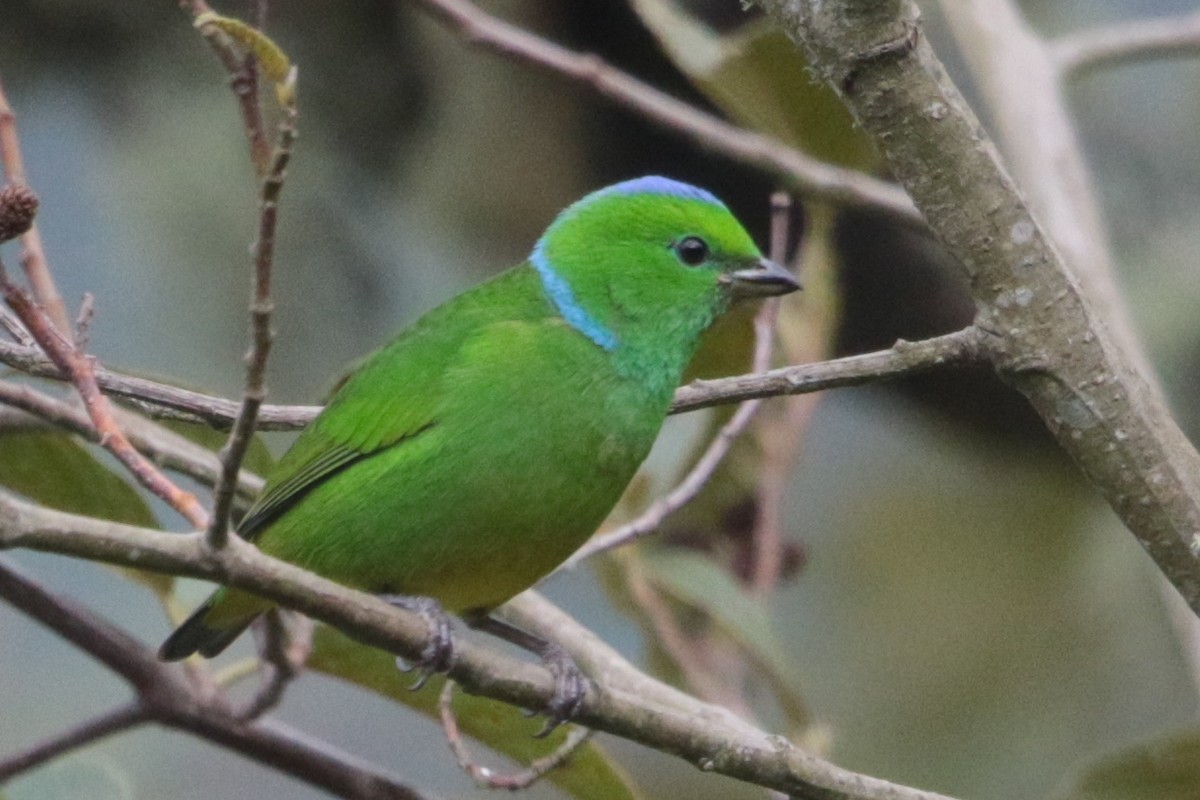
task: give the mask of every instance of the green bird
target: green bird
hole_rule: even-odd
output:
[[[707,190],[652,175],[616,184],[586,196],[563,211],[537,242],[527,261],[435,308],[360,365],[274,467],[261,496],[241,521],[237,532],[269,554],[349,586],[377,594],[425,614],[434,634],[421,665],[428,670],[448,669],[453,654],[442,609],[543,656],[559,679],[551,723],[567,717],[586,687],[562,649],[489,616],[490,612],[552,571],[590,536],[619,499],[657,437],[677,386],[702,332],[737,298],[781,295],[800,288],[790,273],[766,259],[726,206]],[[161,659],[220,654],[271,602],[239,590],[220,588],[162,644]]]

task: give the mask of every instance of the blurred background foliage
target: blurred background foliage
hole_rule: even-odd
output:
[[[768,434],[748,435],[705,496],[669,524],[660,542],[551,579],[546,592],[628,657],[694,691],[726,702],[858,771],[966,798],[1195,798],[1195,772],[1162,773],[1161,766],[1195,763],[1198,676],[1170,624],[1171,598],[1134,541],[1052,445],[1023,403],[987,374],[954,373],[782,403],[764,410]],[[700,149],[555,77],[474,51],[402,2],[276,1],[267,28],[300,66],[301,138],[285,191],[275,279],[277,337],[268,380],[275,402],[313,402],[349,363],[447,296],[521,259],[554,213],[590,188],[651,171],[703,184],[725,199],[765,245],[771,178]],[[92,350],[105,362],[234,395],[241,384],[255,191],[237,114],[218,65],[173,3],[108,0],[6,0],[0,14],[0,73],[16,111],[49,258],[66,297],[97,296]],[[1200,162],[1194,157],[1200,118],[1200,63],[1175,60],[1097,72],[1071,87],[1070,102],[1101,194],[1127,298],[1184,427],[1196,433],[1200,338],[1194,311],[1200,299]],[[564,2],[496,0],[482,6],[572,47],[597,53],[664,89],[843,164],[870,170],[875,157],[828,98],[807,84],[796,54],[742,13],[734,0]],[[973,312],[952,265],[925,237],[877,218],[806,205],[806,296],[785,301],[779,357],[793,361],[857,352],[957,329]],[[320,792],[183,735],[144,728],[103,742],[5,786],[5,798],[316,798]],[[360,663],[359,688],[312,672],[300,679],[279,716],[442,797],[476,792],[451,760],[436,724],[379,698],[381,677],[375,662]],[[104,670],[12,610],[0,605],[0,755],[25,747],[123,700],[127,689]],[[155,644],[168,628],[143,588],[90,564],[17,552],[17,561]],[[761,521],[757,489],[773,432],[799,431],[780,527],[787,534],[780,584],[767,593],[749,588],[748,535]],[[645,797],[750,797],[760,793],[618,740],[601,741]],[[1184,0],[1027,0],[1023,10],[1043,34],[1194,8]],[[19,467],[36,440],[0,437],[0,482],[60,507],[135,517],[149,513],[121,487],[64,499]],[[617,517],[627,517],[668,486],[721,415],[677,417]],[[748,314],[710,341],[697,373],[742,372],[748,360]],[[44,470],[77,481],[97,468],[85,451],[56,442]],[[950,40],[927,2],[927,33],[970,93]],[[346,672],[339,641],[331,640],[318,669]],[[541,785],[532,797],[583,796],[577,787]],[[661,645],[663,623],[687,640],[683,651]],[[1099,759],[1119,753],[1075,790],[1075,777]],[[242,3],[224,2],[218,10],[244,15]]]

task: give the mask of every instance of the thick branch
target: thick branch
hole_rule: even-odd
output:
[[[354,591],[269,557],[234,536],[219,552],[206,547],[201,534],[169,534],[42,509],[0,493],[0,548],[21,547],[183,575],[219,580],[257,593],[339,627],[361,641],[413,659],[422,652],[428,627],[418,616],[398,610],[374,596]],[[661,691],[671,702],[658,705],[624,689],[622,684],[601,684],[584,699],[577,718],[579,722],[684,758],[707,771],[713,771],[810,800],[946,800],[940,796],[852,773],[807,754],[782,739],[737,723],[722,723],[728,715],[664,686]],[[467,690],[526,708],[544,708],[553,695],[554,681],[544,667],[520,661],[462,640],[450,676]],[[658,685],[651,678],[641,678],[645,685]]]
[[[1027,396],[1063,448],[1069,452],[1191,606],[1200,613],[1200,562],[1193,553],[1200,524],[1200,458],[1135,366],[1134,358],[1117,345],[1001,164],[994,149],[920,32],[917,9],[909,0],[825,2],[811,17],[807,5],[778,0],[759,0],[773,19],[808,52],[811,62],[835,85],[863,128],[875,138],[894,175],[904,185],[969,278],[989,356],[1000,375]]]

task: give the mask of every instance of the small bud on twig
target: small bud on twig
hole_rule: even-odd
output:
[[[0,242],[8,241],[27,232],[32,225],[39,203],[37,196],[29,187],[22,184],[13,184],[0,188]]]

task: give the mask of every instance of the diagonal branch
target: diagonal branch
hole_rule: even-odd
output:
[[[133,446],[163,468],[176,471],[205,484],[216,485],[220,472],[220,463],[213,453],[202,446],[133,414],[124,414],[123,426]],[[74,405],[50,396],[24,384],[0,380],[0,404],[24,411],[56,427],[76,434],[91,442],[99,444],[100,436],[89,418]],[[262,479],[242,470],[238,482],[238,496],[244,501],[252,500],[262,490]]]
[[[989,335],[981,341],[997,373],[1026,396],[1064,450],[1072,456],[1195,612],[1200,612],[1200,562],[1195,553],[1200,525],[1200,459],[1156,393],[1137,369],[1137,357],[1119,344],[1082,290],[1079,282],[999,161],[997,153],[921,33],[917,9],[911,0],[842,0],[811,8],[781,0],[759,0],[772,19],[807,52],[810,60],[839,91],[863,128],[875,138],[893,174],[909,191],[968,278],[978,310],[977,325]]]
[[[41,764],[59,753],[145,721],[153,721],[197,735],[337,795],[358,800],[421,800],[417,793],[379,769],[276,722],[265,721],[251,724],[238,720],[220,696],[183,679],[181,671],[161,663],[139,641],[76,602],[51,593],[8,561],[0,558],[0,597],[80,648],[131,683],[139,694],[134,704],[94,720],[58,738],[0,761],[0,781]],[[190,538],[203,547],[198,534]],[[0,494],[0,507],[6,502]]]
[[[0,760],[0,785],[20,774],[31,770],[58,757],[108,736],[150,722],[152,715],[141,703],[135,702],[115,709],[88,720],[67,731]]]
[[[1200,56],[1200,11],[1175,17],[1126,21],[1116,25],[1087,29],[1063,36],[1050,44],[1052,55],[1061,74],[1067,78],[1076,78],[1102,68],[1143,61],[1177,57],[1194,58]]]
[[[689,138],[719,154],[774,174],[800,194],[825,198],[837,204],[876,211],[912,224],[922,225],[922,219],[905,193],[894,185],[862,173],[821,162],[774,139],[731,124],[675,98],[610,65],[595,55],[575,52],[489,14],[467,0],[410,0],[469,44],[485,48],[501,56],[538,67],[587,86],[608,99],[669,130]]]

